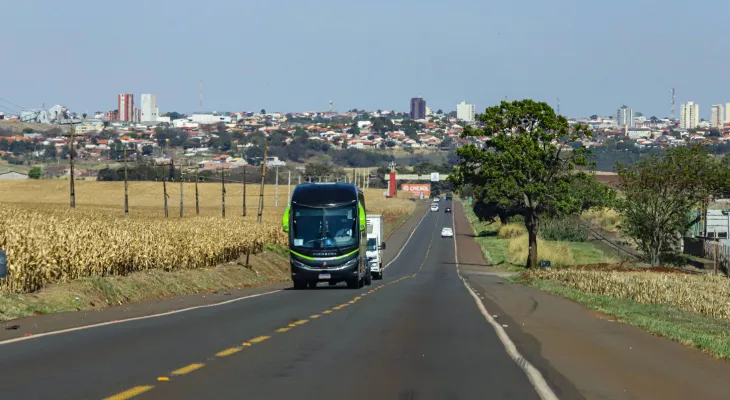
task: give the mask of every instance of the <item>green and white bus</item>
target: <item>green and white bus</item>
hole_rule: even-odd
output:
[[[360,288],[371,283],[371,274],[366,258],[366,219],[364,194],[355,185],[343,183],[307,183],[296,186],[291,197],[291,201],[284,214],[282,222],[284,231],[289,233],[290,260],[292,281],[295,289],[313,288],[320,282],[328,282],[331,286],[344,281],[349,288]]]

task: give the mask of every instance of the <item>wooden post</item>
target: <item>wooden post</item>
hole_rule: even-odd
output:
[[[263,160],[262,165],[262,172],[260,190],[259,204],[258,213],[258,223],[261,224],[262,222],[262,217],[264,204],[264,190],[266,171],[266,166],[268,143],[268,133],[265,137],[265,143]]]
[[[243,184],[243,193],[242,197],[243,203],[243,210],[242,215],[244,218],[247,214],[246,203],[246,176],[247,166],[244,165],[243,170],[243,180],[242,178]]]
[[[221,170],[221,179],[222,199],[222,216],[224,219],[226,215],[225,206],[225,196],[226,192],[225,187],[224,173],[224,169],[222,167]]]
[[[124,161],[124,210],[125,216],[129,216],[128,197],[128,178],[127,155],[127,148],[126,144],[123,144],[124,148],[123,147]]]
[[[162,177],[163,181],[163,191],[164,205],[164,209],[165,217],[168,217],[168,197],[169,197],[166,190],[166,173],[163,173]]]
[[[70,132],[69,151],[70,173],[70,207],[75,209],[75,182],[74,159],[74,135],[73,120],[70,123]]]
[[[715,235],[715,249],[714,253],[715,257],[715,263],[714,261],[715,267],[714,265],[715,275],[717,275],[717,254],[720,249],[720,239],[718,239],[717,234],[717,228],[714,229]]]
[[[183,169],[183,165],[181,162],[180,169],[181,167],[180,186],[180,207],[179,212],[180,218],[183,218],[184,214],[184,206],[183,185],[183,181],[184,183],[183,174],[184,170]]]
[[[199,201],[198,182],[198,171],[199,167],[196,163],[195,172],[195,191],[196,211],[196,215],[199,215]]]

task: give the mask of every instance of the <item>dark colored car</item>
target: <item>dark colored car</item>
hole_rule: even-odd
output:
[[[445,213],[450,213],[452,212],[450,207],[446,207],[445,209]]]

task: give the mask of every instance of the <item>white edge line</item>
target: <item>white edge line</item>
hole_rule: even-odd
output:
[[[427,216],[429,215],[429,212],[426,212],[417,225],[413,230],[404,244],[401,248],[400,250],[394,258],[383,267],[383,270],[387,269],[392,263],[396,261],[408,244],[418,228],[426,217]]]
[[[558,400],[558,398],[540,372],[527,360],[522,356],[501,325],[497,323],[490,313],[487,310],[483,303],[467,283],[464,277],[460,274],[458,258],[458,248],[456,239],[454,239],[455,260],[456,264],[457,272],[467,290],[474,299],[480,311],[485,318],[492,326],[508,354],[513,360],[525,373],[539,396],[543,400]],[[455,217],[452,213],[452,224],[455,228]]]
[[[262,296],[275,293],[282,291],[281,289],[272,291],[241,297],[217,303],[195,306],[177,310],[161,313],[112,321],[88,325],[43,333],[33,334],[30,336],[11,339],[0,341],[0,345],[2,345],[54,335],[105,326],[146,319],[166,316],[198,309],[211,307],[215,307],[243,300]]]

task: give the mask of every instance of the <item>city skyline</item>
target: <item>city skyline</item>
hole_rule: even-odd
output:
[[[702,105],[702,118],[709,119],[710,105],[727,103],[730,92],[729,84],[713,78],[721,75],[730,55],[716,51],[716,37],[723,37],[724,16],[722,12],[706,13],[707,9],[729,9],[726,1],[706,0],[701,7],[683,7],[676,0],[663,3],[619,0],[608,7],[592,3],[578,5],[568,0],[547,3],[531,0],[519,3],[466,0],[457,7],[446,7],[441,2],[404,0],[393,6],[380,0],[365,8],[332,0],[316,0],[306,6],[287,0],[272,3],[234,3],[229,0],[215,0],[201,8],[190,2],[145,2],[130,0],[127,7],[115,8],[86,0],[71,0],[62,7],[37,7],[31,2],[11,2],[5,5],[4,14],[13,17],[0,27],[0,37],[13,38],[23,31],[23,40],[3,40],[3,53],[13,55],[13,61],[3,66],[0,96],[27,109],[41,108],[42,104],[63,104],[74,110],[112,109],[110,93],[154,93],[164,101],[164,111],[192,112],[199,110],[199,82],[204,81],[204,110],[327,110],[330,99],[340,111],[356,108],[408,111],[403,101],[416,93],[428,99],[430,108],[452,111],[458,102],[468,98],[478,112],[505,99],[530,98],[556,106],[559,97],[562,113],[569,116],[610,115],[623,103],[648,116],[670,117],[672,88],[677,88],[677,106],[690,100]],[[378,55],[347,64],[331,62],[331,48],[366,48],[377,42]],[[189,7],[196,7],[196,19],[216,20],[215,29],[180,18]],[[415,30],[420,31],[418,43],[406,48],[393,38],[404,37]],[[74,54],[98,55],[104,49],[114,48],[114,57],[125,62],[110,62],[107,56],[68,56],[70,47]],[[220,11],[245,6],[252,20],[242,25],[238,14]],[[378,30],[366,24],[352,24],[353,12],[361,20],[378,20]],[[676,54],[682,48],[692,48],[692,58],[657,56]],[[58,29],[59,24],[68,21],[85,21],[73,29]],[[265,22],[259,15],[276,15],[276,24]],[[387,4],[393,9],[384,16],[378,6]],[[254,38],[266,38],[265,45],[251,45]],[[110,27],[130,25],[134,27],[121,32]],[[292,59],[310,59],[292,68]],[[211,63],[208,56],[219,57],[223,62]],[[33,30],[27,30],[27,20],[34,20]],[[154,40],[158,45],[139,45]],[[0,101],[2,107],[16,108]],[[697,64],[696,59],[711,60]]]

